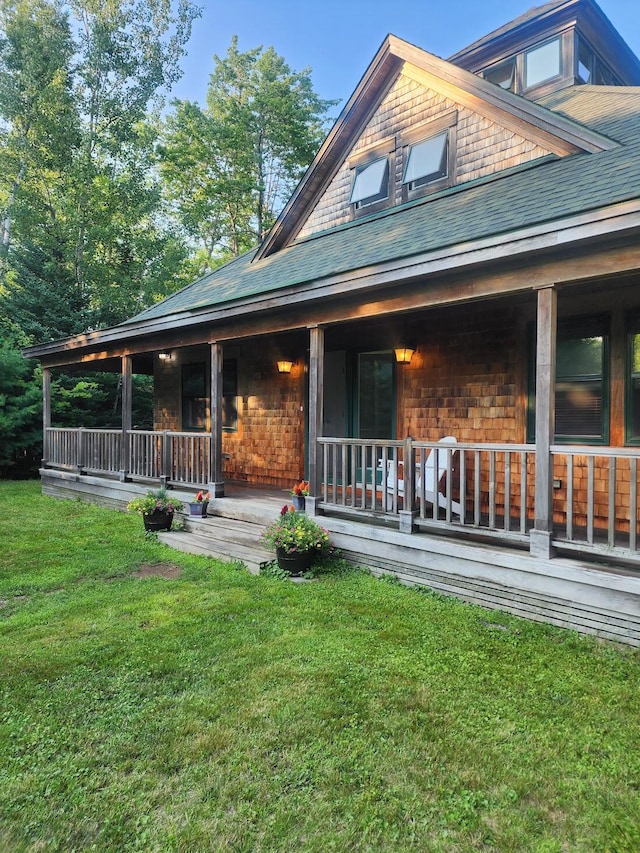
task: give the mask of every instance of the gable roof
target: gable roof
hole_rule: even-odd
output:
[[[317,200],[341,166],[383,96],[402,71],[419,81],[507,127],[517,126],[518,132],[523,132],[523,122],[530,138],[557,154],[567,154],[582,151],[596,152],[610,148],[612,142],[590,129],[497,86],[473,74],[390,34],[385,40],[306,173],[256,254],[256,259],[262,259],[290,244],[301,228]]]
[[[484,241],[497,247],[517,232],[553,233],[561,221],[601,211],[632,200],[640,200],[640,88],[583,86],[554,93],[543,110],[553,107],[554,114],[573,124],[578,118],[593,128],[596,134],[609,134],[618,143],[599,154],[559,158],[551,156],[524,166],[442,192],[300,240],[261,260],[254,251],[242,256],[137,315],[130,323],[176,319],[180,316],[196,319],[200,312],[214,308],[221,311],[231,306],[281,297],[290,300],[300,298],[299,289],[316,288],[339,277],[363,280],[385,265],[400,267],[427,256],[445,258],[464,247]]]

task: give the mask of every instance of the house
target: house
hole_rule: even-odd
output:
[[[380,570],[393,569],[402,578],[485,604],[640,645],[640,555],[638,539],[638,462],[640,450],[640,63],[593,0],[551,0],[445,60],[388,35],[263,245],[115,327],[28,349],[44,365],[44,490],[51,494],[92,494],[116,503],[123,483],[205,484],[221,503],[228,483],[286,489],[302,475],[311,482],[310,512],[319,513],[344,551]],[[122,372],[123,428],[111,431],[63,429],[50,424],[50,372],[72,366]],[[131,429],[131,376],[136,372],[154,374],[155,411],[153,431]]]

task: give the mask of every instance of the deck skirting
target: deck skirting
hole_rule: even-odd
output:
[[[640,647],[640,574],[624,568],[616,569],[565,558],[543,559],[534,557],[525,551],[479,543],[460,542],[450,536],[444,537],[425,534],[406,535],[393,530],[331,518],[322,518],[322,522],[330,531],[331,539],[349,561],[369,568],[376,574],[393,573],[404,583],[420,586],[492,609],[500,609],[525,618],[548,623]]]

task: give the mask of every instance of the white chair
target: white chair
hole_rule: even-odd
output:
[[[424,476],[424,498],[429,503],[434,504],[434,478],[436,459],[438,464],[437,477],[437,506],[446,509],[448,502],[448,497],[442,492],[446,485],[448,459],[450,455],[452,470],[458,452],[458,448],[452,449],[450,453],[433,448],[429,452],[422,466],[416,465],[415,488],[416,497],[422,497],[422,480]],[[399,498],[404,498],[404,480],[402,476],[396,477],[396,471],[404,465],[392,459],[387,461],[386,489],[387,495],[387,509],[392,509],[395,492]],[[462,520],[462,507],[460,502],[451,499],[451,508]],[[439,445],[454,445],[458,442],[454,436],[446,436],[438,441]]]

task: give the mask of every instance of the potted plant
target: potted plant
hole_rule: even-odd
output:
[[[268,527],[262,535],[262,539],[275,550],[279,567],[294,576],[298,576],[308,570],[317,556],[326,552],[329,547],[329,536],[327,531],[311,518],[297,512],[294,507],[285,505],[280,512],[279,518]]]
[[[182,509],[181,502],[169,496],[167,489],[163,487],[154,491],[149,491],[143,496],[131,500],[126,507],[128,511],[140,513],[143,518],[145,530],[149,531],[170,530],[173,518],[174,512]]]
[[[190,514],[191,517],[204,518],[207,516],[207,509],[210,498],[210,493],[200,490],[196,495],[194,501],[189,502]]]
[[[294,486],[291,493],[293,504],[296,510],[300,512],[305,512],[305,497],[309,495],[309,482],[302,480]]]

